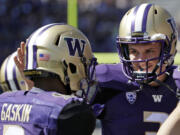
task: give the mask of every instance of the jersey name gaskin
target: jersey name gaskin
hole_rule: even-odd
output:
[[[11,104],[5,103],[2,105],[1,112],[1,121],[12,121],[25,122],[29,122],[29,118],[32,107],[32,105],[28,104]]]

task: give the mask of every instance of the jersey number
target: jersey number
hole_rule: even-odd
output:
[[[167,119],[168,115],[168,113],[160,112],[152,112],[144,111],[144,122],[149,122],[153,124],[154,123],[160,123],[160,125]],[[147,131],[146,133],[145,131],[145,135],[156,135],[156,132]]]
[[[24,129],[20,126],[18,125],[3,125],[3,135],[25,135]]]

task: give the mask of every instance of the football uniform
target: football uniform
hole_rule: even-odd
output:
[[[118,134],[125,135],[155,135],[158,130],[160,126],[168,116],[169,113],[174,109],[176,105],[178,100],[176,97],[176,91],[177,87],[174,80],[172,76],[173,70],[164,82],[167,85],[172,89],[170,90],[165,86],[161,85],[158,87],[151,87],[145,84],[141,89],[136,83],[129,81],[127,77],[123,73],[121,64],[117,64],[107,65],[103,64],[96,67],[96,74],[101,90],[97,95],[95,102],[97,102],[105,105],[104,111],[102,113],[99,118],[101,120],[102,128],[102,134],[105,135],[120,135]]]
[[[55,92],[48,92],[34,87],[29,91],[6,92],[0,95],[0,110],[1,114],[0,125],[0,135],[7,135],[11,134],[16,135],[52,135],[61,134],[66,135],[74,133],[77,134],[89,134],[88,131],[84,131],[87,129],[86,124],[87,121],[88,125],[88,129],[91,130],[94,128],[95,122],[95,118],[93,113],[89,105],[85,104],[83,100],[74,96],[67,95],[63,95],[59,93]],[[83,127],[81,123],[83,123]]]

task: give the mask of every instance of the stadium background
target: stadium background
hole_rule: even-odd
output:
[[[118,33],[118,29],[119,23],[122,17],[128,9],[138,4],[146,2],[153,3],[160,5],[168,10],[172,15],[175,19],[179,33],[180,33],[180,0],[116,0],[0,0],[0,65],[6,57],[16,50],[22,40],[25,41],[32,32],[43,25],[50,23],[61,22],[68,23],[77,27],[84,32],[89,39],[91,43],[93,51],[94,51],[99,63],[116,63],[120,61],[116,52],[116,37]],[[180,43],[178,42],[177,48],[178,52],[175,58],[175,64],[180,64]],[[95,135],[99,135],[100,133],[98,127],[94,134]],[[98,123],[97,127],[101,126]]]
[[[115,53],[101,54],[97,54],[99,63],[115,63],[119,61],[116,51],[116,37],[118,33],[118,29],[119,23],[122,17],[127,10],[137,4],[145,2],[149,2],[158,4],[166,8],[174,17],[176,21],[178,30],[180,33],[180,1],[178,0],[121,0],[0,0],[0,57],[0,64],[10,54],[16,50],[22,40],[25,41],[28,36],[35,30],[43,25],[50,23],[59,22],[67,22],[71,24],[76,26],[83,31],[90,41],[94,52],[115,52]],[[180,57],[177,56],[175,60],[176,64],[180,63]],[[68,11],[68,4],[70,5]],[[77,15],[75,14],[77,9]]]

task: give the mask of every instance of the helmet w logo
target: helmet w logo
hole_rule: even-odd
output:
[[[67,37],[63,39],[66,41],[66,42],[68,46],[69,50],[69,55],[74,56],[75,56],[76,52],[77,52],[80,57],[83,55],[85,44],[86,42],[84,40],[80,40],[75,38],[76,39]]]

